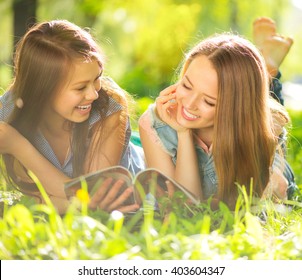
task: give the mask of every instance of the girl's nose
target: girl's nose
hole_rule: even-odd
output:
[[[185,105],[187,109],[195,110],[198,106],[197,107],[198,95],[194,94],[191,94],[187,96],[186,99],[186,103]]]
[[[89,100],[96,100],[99,96],[98,92],[93,85],[89,90],[86,95],[86,99]]]

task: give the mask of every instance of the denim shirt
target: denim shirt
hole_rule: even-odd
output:
[[[211,153],[207,153],[199,146],[196,143],[194,144],[197,155],[200,178],[201,178],[203,189],[204,198],[208,198],[213,195],[217,192],[218,185],[218,181],[216,173],[215,168],[213,157]],[[177,154],[178,141],[177,132],[172,128],[168,125],[159,119],[156,114],[154,108],[154,103],[148,108],[151,118],[151,125],[160,139],[160,143],[162,147],[171,157],[174,164],[176,164]],[[290,167],[284,158],[276,152],[272,168],[273,170],[276,168],[280,170],[283,170],[283,174],[288,181],[288,194],[292,192],[296,187],[293,173]]]
[[[202,182],[204,196],[207,198],[216,193],[217,191],[218,182],[215,170],[212,154],[208,154],[199,146],[195,143],[195,148],[197,155],[199,170],[200,177]],[[150,110],[151,118],[151,126],[155,129],[158,136],[164,149],[171,157],[174,164],[176,164],[177,154],[178,141],[177,132],[172,128],[158,118],[154,110],[154,106],[151,105],[148,110]]]

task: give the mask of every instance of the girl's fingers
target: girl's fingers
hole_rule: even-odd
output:
[[[117,209],[119,211],[123,213],[135,212],[135,211],[139,210],[140,206],[137,204],[133,204],[131,205],[123,206]]]
[[[173,184],[169,181],[164,182],[166,183],[167,188],[168,192],[168,196],[171,198],[172,198],[175,192],[175,188]]]
[[[177,83],[175,84],[174,84],[166,88],[160,92],[159,96],[163,96],[170,95],[170,94],[175,92],[178,86],[178,83]]]
[[[118,209],[122,206],[127,206],[125,205],[124,205],[126,201],[129,197],[133,195],[133,191],[132,187],[128,187],[128,188],[124,190],[122,194],[115,198],[113,202],[108,205],[107,204],[106,210],[108,211],[112,211]]]
[[[118,196],[118,194],[120,191],[124,183],[124,181],[122,180],[117,180],[110,189],[107,193],[103,200],[99,203],[98,208],[105,209],[103,210],[107,209],[110,204],[114,203]]]
[[[167,121],[170,116],[170,110],[171,110],[177,107],[177,104],[175,100],[175,96],[171,96],[173,95],[169,96],[165,96],[156,101],[156,110],[157,114],[163,121]]]
[[[169,101],[173,99],[175,99],[175,92],[177,88],[178,84],[174,84],[161,91],[159,95],[156,99],[156,103],[159,104],[164,104]]]
[[[133,190],[130,186],[126,189],[119,195],[117,194],[120,192],[124,182],[123,180],[118,180],[112,184],[113,180],[112,178],[107,178],[101,185],[99,189],[97,190],[95,194],[91,199],[89,206],[92,210],[101,209],[110,212],[114,210],[118,210],[122,212],[128,212],[135,211],[139,209],[139,205],[135,203],[130,205],[123,205],[128,198],[133,194]]]
[[[96,209],[99,203],[103,200],[111,185],[113,181],[113,179],[111,178],[106,178],[108,179],[104,180],[100,186],[92,197],[90,201],[89,206],[92,209]]]
[[[174,84],[161,91],[159,95],[156,99],[156,112],[158,116],[161,120],[166,121],[170,114],[169,113],[169,108],[171,107],[175,107],[176,105],[176,96],[175,92],[177,88],[178,84]]]
[[[158,184],[156,190],[155,194],[156,198],[159,198],[166,195],[168,193],[159,185]]]
[[[161,106],[167,104],[172,103],[172,100],[175,100],[176,96],[175,93],[173,93],[171,94],[157,97],[156,100],[156,106]]]

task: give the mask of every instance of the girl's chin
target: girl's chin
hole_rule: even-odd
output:
[[[177,119],[177,122],[182,126],[185,128],[191,129],[189,128],[195,128],[195,127],[192,121],[188,121],[182,118],[178,118],[180,119]]]

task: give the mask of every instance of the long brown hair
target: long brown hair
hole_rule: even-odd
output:
[[[253,182],[253,191],[255,195],[261,196],[269,181],[271,167],[276,149],[277,138],[274,132],[272,117],[269,106],[269,81],[264,59],[254,45],[247,40],[234,34],[221,34],[209,38],[199,43],[188,53],[182,71],[183,76],[191,61],[197,56],[204,55],[211,61],[218,75],[218,95],[215,115],[213,145],[213,158],[218,181],[218,198],[233,206],[238,196],[236,183],[244,185],[248,190]]]
[[[97,44],[89,32],[66,20],[55,20],[38,24],[28,31],[18,44],[16,51],[14,64],[15,68],[15,77],[10,89],[14,101],[22,100],[23,104],[22,108],[15,107],[8,121],[15,128],[32,143],[39,126],[40,117],[45,107],[53,97],[55,93],[59,91],[66,81],[66,77],[77,59],[93,60],[97,61],[101,70],[103,69],[104,57]],[[67,129],[73,130],[73,134],[71,148],[73,152],[73,175],[77,176],[83,173],[85,158],[87,150],[88,129],[89,125],[88,120],[82,123],[69,124]],[[99,98],[92,104],[93,108],[99,112],[101,120],[98,124],[98,128],[101,129],[101,123],[105,118],[108,110],[109,102],[109,98],[106,90],[102,88],[99,93]],[[18,181],[14,172],[14,159],[8,155],[4,155],[7,175],[7,180]],[[125,97],[121,95],[117,96],[125,111],[127,110],[125,103]],[[127,114],[121,114],[124,123]]]

